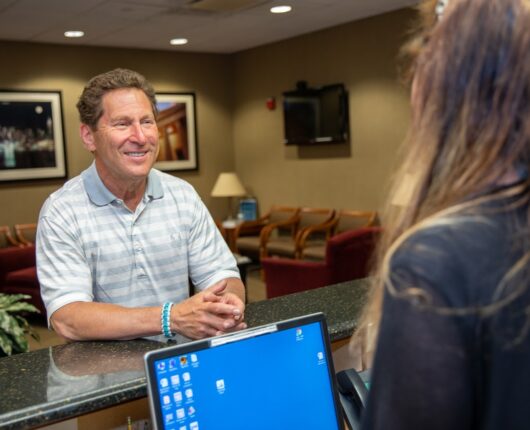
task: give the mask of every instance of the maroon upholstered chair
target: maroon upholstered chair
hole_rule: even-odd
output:
[[[363,278],[369,275],[369,264],[372,257],[376,242],[381,232],[381,227],[367,227],[345,232],[334,236],[327,241],[325,262],[317,262],[279,258],[263,258],[261,262],[265,277],[267,298],[275,297],[334,284],[350,280]]]
[[[46,315],[45,308],[41,298],[39,285],[36,270],[36,266],[35,245],[30,245],[23,247],[15,247],[0,249],[0,293],[11,294],[29,294],[31,297],[28,301],[40,310],[42,316]]]

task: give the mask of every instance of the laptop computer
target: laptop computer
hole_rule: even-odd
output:
[[[245,330],[235,333],[174,346],[150,352],[145,355],[145,362],[149,400],[154,427],[159,430],[244,430],[298,429],[333,430],[344,429],[338,398],[326,321],[322,312]]]

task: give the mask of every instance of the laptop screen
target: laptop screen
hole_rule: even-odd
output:
[[[195,342],[148,353],[146,359],[151,406],[154,420],[158,429],[193,430],[240,429],[340,429],[340,416],[334,384],[334,372],[331,360],[326,325],[321,313],[266,326],[247,330],[231,335]]]

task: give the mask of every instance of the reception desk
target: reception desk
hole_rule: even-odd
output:
[[[168,344],[144,340],[130,341],[76,342],[0,359],[0,428],[5,429],[35,428],[114,406],[146,396],[146,381],[143,365],[143,355],[150,350],[166,347]],[[246,318],[249,328],[315,312],[322,312],[326,315],[332,344],[348,338],[355,329],[360,311],[365,301],[367,286],[366,280],[359,280],[248,304],[246,312]]]

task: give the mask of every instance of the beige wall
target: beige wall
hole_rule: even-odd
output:
[[[223,213],[226,208],[226,201],[211,198],[209,194],[219,172],[234,169],[232,129],[233,93],[232,83],[233,75],[233,57],[225,55],[181,54],[162,51],[150,51],[126,49],[111,49],[35,44],[0,42],[3,61],[0,71],[0,88],[9,89],[62,90],[65,138],[67,148],[68,174],[70,178],[78,174],[88,166],[92,159],[91,154],[84,150],[78,135],[79,122],[75,105],[85,83],[92,75],[117,67],[125,67],[137,70],[145,75],[159,92],[185,92],[194,91],[196,95],[199,151],[199,171],[173,173],[192,183],[214,213]],[[0,199],[3,203],[0,213],[0,225],[30,222],[35,222],[42,204],[48,195],[63,184],[63,180],[48,180],[23,183],[0,183]]]
[[[69,177],[77,175],[91,162],[91,155],[82,148],[78,133],[78,121],[75,104],[86,80],[98,73],[116,67],[129,67],[144,73],[159,92],[195,91],[197,98],[197,117],[200,167],[198,172],[179,172],[178,176],[192,182],[216,218],[227,213],[226,199],[212,199],[209,194],[219,172],[236,169],[245,185],[258,199],[263,212],[273,203],[341,208],[378,209],[382,203],[385,185],[393,168],[397,147],[403,138],[408,120],[408,103],[406,91],[397,83],[395,59],[410,17],[410,11],[399,11],[232,55],[192,54],[126,49],[114,49],[0,42],[0,49],[4,63],[0,70],[0,88],[62,90]],[[343,82],[349,91],[350,125],[351,139],[347,145],[310,148],[283,146],[282,92],[294,88],[297,80],[305,80],[314,86]],[[0,183],[0,200],[4,203],[0,212],[0,225],[36,221],[39,209],[47,196],[62,185],[63,181],[47,180],[24,183]],[[278,108],[273,111],[266,110],[265,101],[270,96],[276,97]]]
[[[397,81],[396,56],[411,17],[410,11],[398,11],[240,53],[236,56],[234,134],[236,167],[245,185],[249,187],[258,199],[263,213],[273,204],[360,209],[379,209],[382,203],[386,185],[395,161],[397,148],[405,134],[409,113],[407,92]],[[344,82],[349,92],[350,128],[350,143],[338,146],[300,147],[285,147],[283,141],[282,92],[295,88],[295,82],[305,79],[311,87]],[[266,98],[275,96],[278,107],[273,111],[266,110]]]

